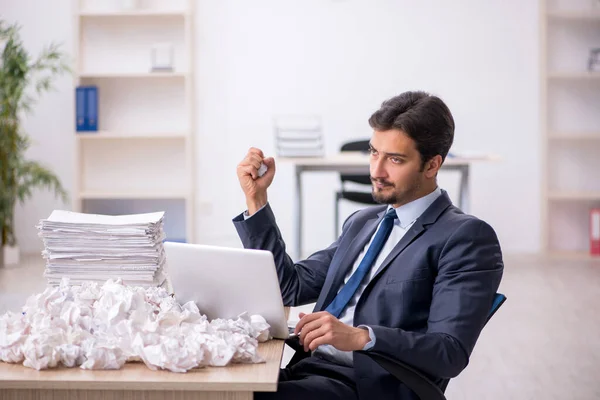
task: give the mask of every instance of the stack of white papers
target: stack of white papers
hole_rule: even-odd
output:
[[[163,227],[164,212],[115,216],[76,213],[67,211],[54,210],[48,219],[41,220],[37,227],[45,246],[42,254],[46,261],[45,277],[50,285],[58,285],[63,277],[68,277],[74,286],[86,281],[104,282],[109,279],[122,279],[124,284],[144,287],[161,286],[165,281],[164,265],[166,256],[162,245],[165,238]]]

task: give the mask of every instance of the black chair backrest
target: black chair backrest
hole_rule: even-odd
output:
[[[360,140],[344,143],[341,147],[341,152],[357,151],[364,152],[368,152],[370,140]],[[341,174],[340,176],[342,183],[347,181],[366,185],[371,185],[370,175],[367,168],[366,170],[367,174],[363,175],[353,175]]]

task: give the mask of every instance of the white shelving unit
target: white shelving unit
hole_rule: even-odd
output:
[[[572,259],[589,259],[589,210],[600,206],[600,114],[600,72],[588,72],[587,67],[590,48],[600,48],[600,0],[540,0],[541,76],[541,118],[543,159],[542,228],[543,235],[542,248],[551,254]]]
[[[76,153],[74,207],[77,211],[114,214],[166,210],[165,228],[168,240],[194,242],[194,167],[193,68],[193,0],[73,0],[75,25],[75,85],[96,85],[98,89],[98,132],[74,132]],[[174,67],[172,72],[151,72],[151,52],[153,44],[171,42],[174,50]]]

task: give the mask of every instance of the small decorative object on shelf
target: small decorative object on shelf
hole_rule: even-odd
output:
[[[151,59],[152,64],[151,71],[154,72],[173,72],[174,56],[174,51],[172,43],[157,43],[152,46]]]
[[[119,0],[119,4],[122,10],[133,10],[137,8],[138,4],[138,0]]]
[[[591,72],[600,72],[600,48],[591,48],[588,63],[588,70]]]

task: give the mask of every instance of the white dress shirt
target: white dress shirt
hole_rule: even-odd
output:
[[[349,302],[339,318],[339,320],[348,325],[353,326],[355,308],[358,301],[366,286],[372,279],[385,259],[408,231],[419,217],[442,193],[439,187],[431,193],[423,197],[406,204],[395,209],[398,216],[394,223],[391,233],[367,275],[357,290],[354,296]],[[352,352],[346,352],[338,350],[330,345],[321,345],[312,353],[321,357],[341,365],[353,366]],[[346,276],[344,280],[344,285],[356,270],[364,257],[375,235],[373,235],[355,261],[353,267]],[[371,341],[362,350],[367,350],[374,346],[376,338],[370,327],[361,325],[360,328],[368,329]],[[244,214],[245,219],[251,218],[246,211]],[[389,206],[388,211],[393,207]],[[337,291],[341,290],[342,286]]]

